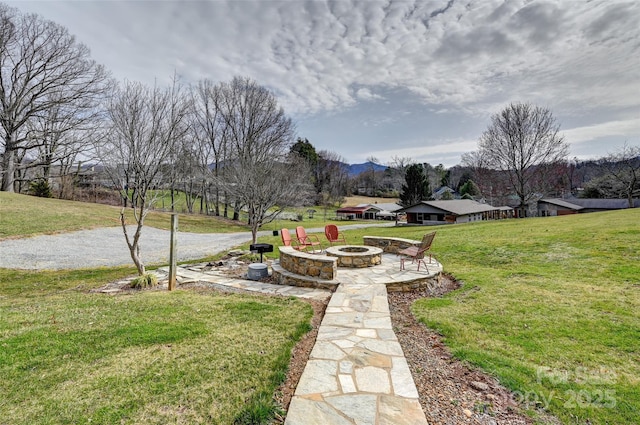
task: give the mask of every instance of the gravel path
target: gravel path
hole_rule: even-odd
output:
[[[0,240],[0,268],[40,270],[72,269],[133,265],[121,227],[109,227],[51,235],[44,235],[20,239]],[[203,258],[251,241],[251,232],[204,234],[177,232],[178,262]],[[149,227],[144,227],[142,233],[140,247],[141,256],[144,264],[167,264],[169,260],[170,232]],[[341,229],[372,227],[373,224],[356,225],[340,225]],[[309,233],[324,232],[323,228],[306,229]],[[261,231],[258,236],[272,235],[270,231]],[[395,223],[391,222],[373,226],[390,226]]]

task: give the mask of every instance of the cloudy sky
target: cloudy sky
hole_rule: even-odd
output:
[[[272,90],[297,126],[298,135],[309,139],[316,149],[336,152],[349,163],[360,163],[373,156],[384,165],[396,157],[449,166],[458,164],[462,153],[474,150],[492,115],[512,102],[528,102],[551,109],[574,156],[583,159],[601,156],[620,148],[625,143],[640,146],[640,2],[596,1],[453,0],[443,1],[270,1],[59,1],[6,2],[25,12],[35,12],[68,28],[117,79],[168,82],[175,71],[186,83],[206,78],[224,82],[236,75],[248,76]]]

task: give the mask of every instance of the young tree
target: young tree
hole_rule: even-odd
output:
[[[431,198],[431,193],[428,180],[424,173],[423,165],[419,164],[412,164],[407,169],[405,178],[406,184],[402,186],[402,191],[400,195],[400,204],[406,207],[410,206]]]
[[[145,275],[145,267],[140,255],[140,247],[139,242],[146,216],[156,200],[151,190],[158,188],[163,170],[179,142],[185,134],[189,105],[175,80],[173,86],[166,88],[154,87],[150,88],[139,83],[128,82],[115,92],[108,108],[109,130],[105,143],[99,147],[100,157],[115,184],[120,188],[123,199],[129,198],[132,204],[136,225],[134,233],[130,235],[125,219],[125,206],[121,211],[120,218],[121,224],[131,257],[140,275]]]
[[[490,126],[482,135],[478,144],[479,154],[485,168],[498,171],[507,178],[509,189],[519,197],[520,209],[524,212],[526,205],[538,194],[545,194],[549,187],[557,183],[557,174],[550,171],[566,163],[568,152],[568,145],[559,134],[559,125],[549,110],[529,104],[512,103],[499,113],[493,115]]]
[[[12,8],[0,3],[0,145],[3,149],[2,154],[0,191],[14,191],[14,181],[17,171],[18,157],[24,156],[26,150],[31,148],[27,124],[56,109],[56,122],[63,123],[66,118],[72,118],[92,109],[107,87],[108,75],[102,66],[97,65],[90,57],[89,49],[80,43],[63,27],[34,14],[22,15]]]

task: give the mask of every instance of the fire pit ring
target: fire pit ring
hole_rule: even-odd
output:
[[[338,257],[337,266],[340,267],[359,268],[370,267],[381,264],[383,250],[379,248],[370,246],[346,245],[341,246],[335,246],[327,248],[325,252],[327,256]]]

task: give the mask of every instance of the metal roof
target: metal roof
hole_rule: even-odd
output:
[[[463,199],[464,200],[451,200],[429,201],[422,201],[421,203],[408,207],[402,209],[401,211],[408,211],[415,207],[422,205],[427,205],[458,216],[493,211],[499,210],[497,208],[487,204],[483,204],[476,201]]]
[[[574,203],[568,202],[564,200],[555,198],[544,198],[539,200],[539,202],[542,202],[574,210],[579,210],[583,209],[583,207]]]

